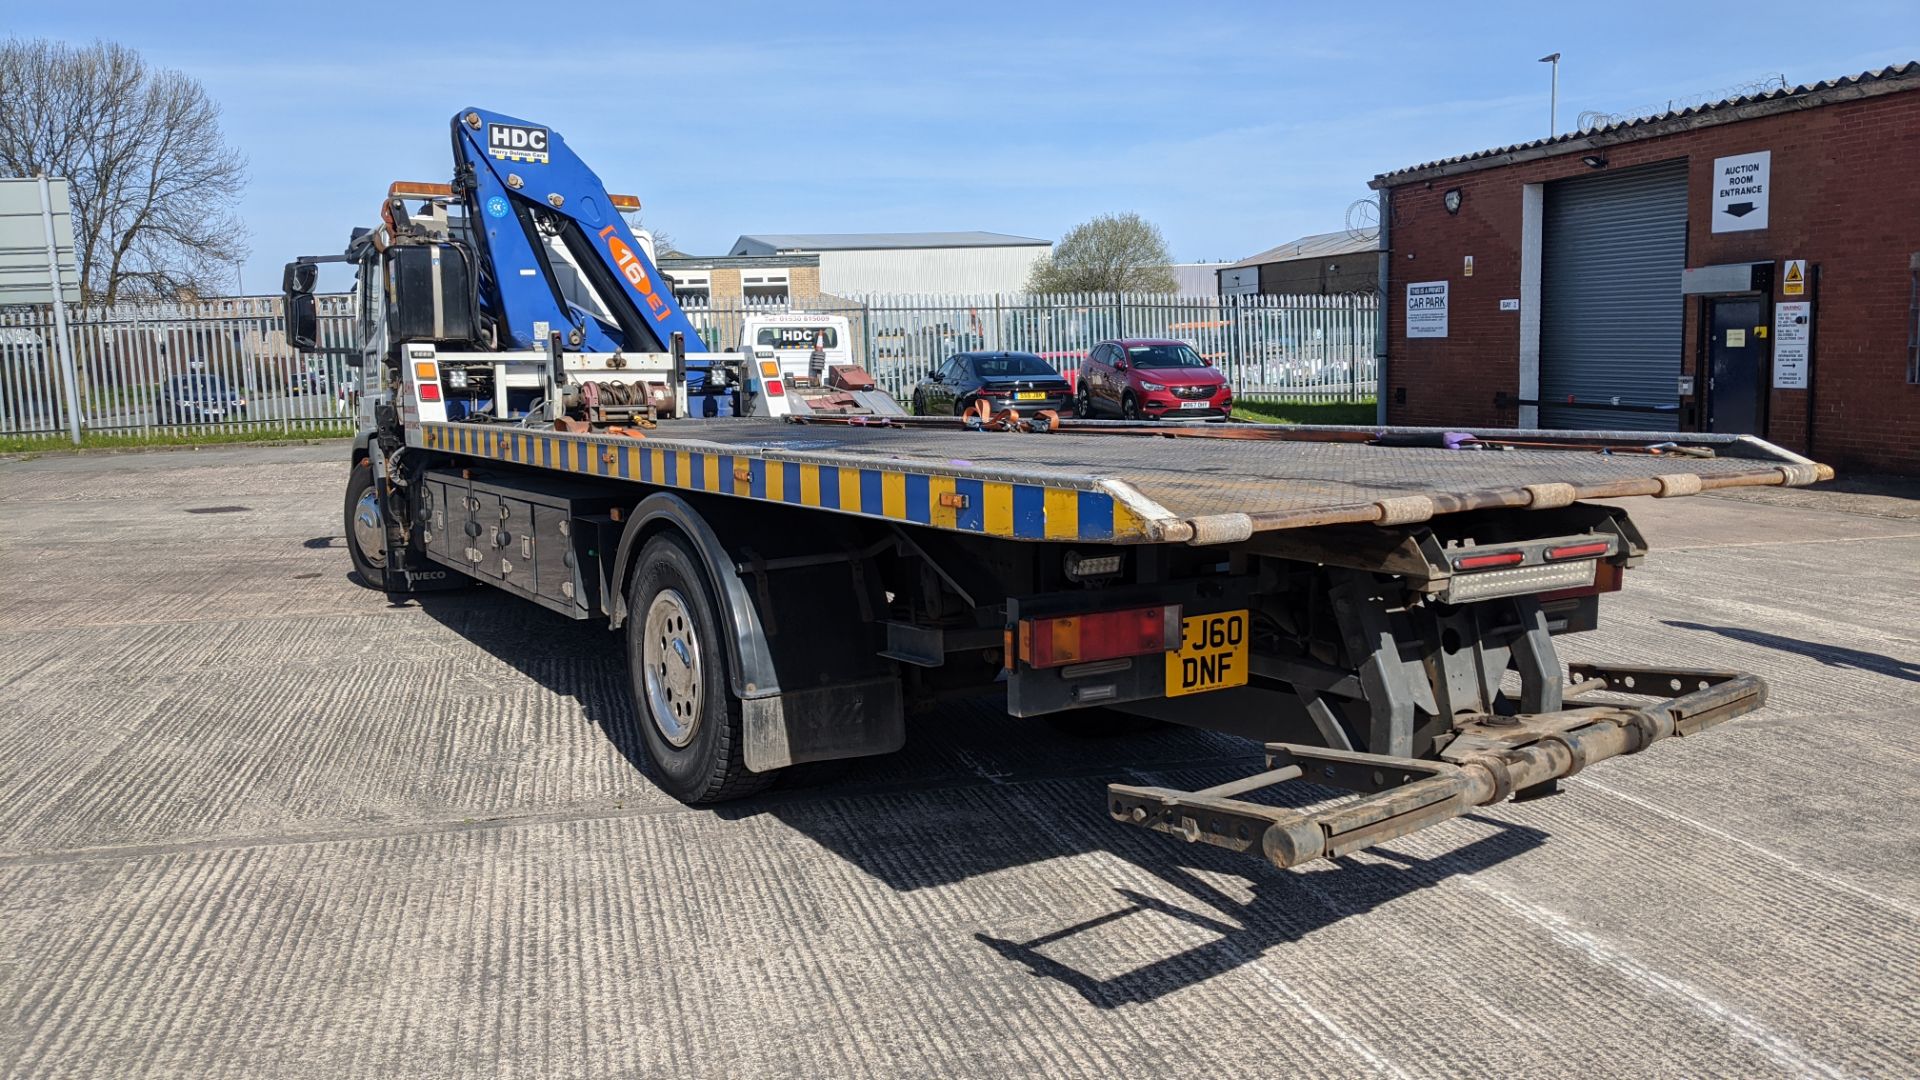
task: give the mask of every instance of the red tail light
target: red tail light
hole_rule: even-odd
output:
[[[1455,570],[1473,570],[1518,565],[1524,561],[1524,553],[1517,551],[1504,552],[1456,558],[1453,562]]]
[[[778,397],[784,395],[784,388],[781,380],[777,379],[770,379],[765,382],[766,394],[771,397]]]
[[[1607,554],[1611,549],[1611,542],[1603,540],[1547,549],[1545,556],[1550,561],[1596,557]]]
[[[441,388],[437,382],[422,382],[418,388],[420,400],[424,402],[438,402],[442,400]]]
[[[1031,667],[1041,668],[1164,652],[1179,645],[1182,607],[1175,604],[1114,611],[1022,620],[1019,624],[1019,654]]]

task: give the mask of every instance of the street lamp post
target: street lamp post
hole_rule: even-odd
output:
[[[1549,55],[1540,58],[1538,62],[1550,64],[1552,69],[1552,77],[1550,99],[1550,116],[1549,139],[1557,133],[1557,100],[1558,64],[1561,58],[1561,53],[1555,52]]]

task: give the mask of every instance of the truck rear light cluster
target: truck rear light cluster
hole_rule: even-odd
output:
[[[1591,584],[1542,593],[1537,598],[1543,602],[1589,596],[1621,591],[1623,575],[1621,568],[1610,562],[1594,562],[1595,574]]]
[[[1592,559],[1534,566],[1513,566],[1453,577],[1440,596],[1447,603],[1462,603],[1511,596],[1541,593],[1589,587],[1594,583],[1596,562]]]
[[[1020,658],[1034,668],[1052,668],[1072,664],[1160,653],[1179,647],[1183,608],[1179,605],[1163,605],[1114,611],[1025,619],[1018,623],[1018,651]]]
[[[763,379],[766,394],[770,397],[779,397],[784,395],[784,389],[777,362],[768,360],[760,360],[759,365]]]
[[[1550,548],[1545,553],[1545,558],[1549,561],[1558,561],[1570,559],[1593,558],[1609,554],[1612,548],[1611,541],[1602,540]]]

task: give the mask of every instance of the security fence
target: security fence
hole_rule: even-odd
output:
[[[1250,401],[1355,402],[1374,399],[1378,300],[1373,295],[1224,297],[1145,294],[984,295],[976,296],[891,294],[821,298],[791,307],[786,301],[739,301],[683,305],[713,351],[740,346],[745,317],[798,310],[847,316],[856,359],[896,396],[901,396],[954,353],[981,349],[1037,353],[1062,371],[1074,370],[1095,343],[1113,338],[1165,338],[1187,341],[1228,376],[1239,398]]]
[[[75,428],[90,433],[137,434],[163,428],[198,434],[219,430],[336,430],[348,424],[357,408],[357,373],[338,355],[303,356],[286,343],[281,303],[278,297],[241,297],[162,305],[123,305],[108,309],[68,309],[72,380],[66,379],[56,325],[50,307],[0,309],[0,435],[66,436]],[[355,339],[353,313],[347,296],[327,296],[320,302],[322,345],[345,348]]]
[[[854,356],[890,391],[902,398],[937,365],[958,351],[999,350],[1035,352],[1064,371],[1074,370],[1092,345],[1110,338],[1170,338],[1189,342],[1228,376],[1242,401],[1362,402],[1374,397],[1377,300],[1372,296],[1240,297],[1094,294],[961,296],[887,295],[824,297],[798,305],[782,301],[686,302],[685,308],[713,352],[739,347],[746,316],[800,311],[845,315]],[[72,380],[66,378],[50,308],[0,309],[0,435],[58,437],[81,432],[138,434],[160,429],[202,433],[218,430],[339,430],[357,413],[358,374],[339,353],[303,355],[287,345],[279,297],[236,297],[175,304],[68,310]],[[321,343],[331,349],[350,349],[357,325],[351,296],[320,296]]]

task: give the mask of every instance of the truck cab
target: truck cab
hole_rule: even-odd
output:
[[[777,314],[750,314],[744,319],[740,343],[741,352],[752,354],[771,351],[781,374],[789,379],[811,377],[812,358],[817,349],[824,356],[824,367],[820,376],[834,367],[854,365],[849,321],[845,316],[792,312]]]

